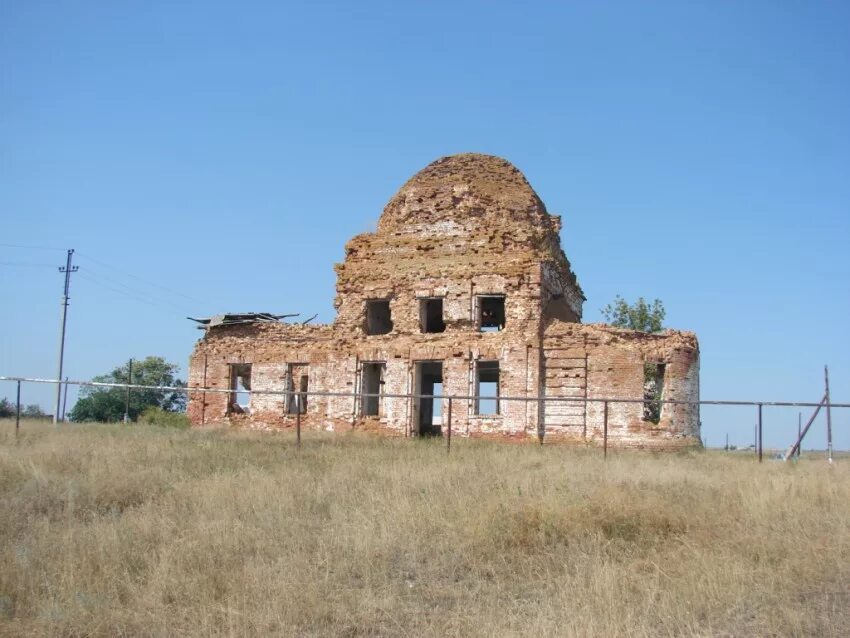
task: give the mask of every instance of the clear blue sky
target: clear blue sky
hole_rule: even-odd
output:
[[[298,312],[333,320],[334,263],[342,259],[345,240],[373,227],[385,203],[408,177],[437,157],[468,150],[506,157],[523,171],[550,209],[564,218],[563,244],[586,293],[585,321],[595,321],[613,296],[662,298],[672,327],[694,330],[701,340],[703,399],[820,400],[824,363],[831,367],[834,401],[850,401],[850,4],[843,2],[506,3],[494,2],[375,3],[51,2],[0,0],[0,293],[0,374],[55,376],[64,248],[76,248],[80,270],[72,282],[66,373],[86,379],[133,358],[157,353],[184,365],[199,333],[185,317],[232,311]],[[709,444],[750,443],[755,410],[703,410],[704,432]],[[766,444],[785,446],[796,429],[797,410],[766,410]],[[836,442],[850,448],[850,411],[835,412]],[[51,408],[50,391],[26,386],[24,400]],[[809,443],[823,446],[822,425]],[[2,384],[0,395],[12,396],[13,385]]]

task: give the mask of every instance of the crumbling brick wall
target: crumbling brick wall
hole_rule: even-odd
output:
[[[363,394],[380,369],[381,395],[420,394],[422,371],[440,369],[423,362],[440,362],[443,394],[464,397],[476,394],[476,372],[498,361],[499,414],[478,415],[475,401],[459,398],[452,403],[452,428],[457,435],[533,438],[541,432],[554,439],[597,442],[601,434],[601,404],[567,403],[569,398],[643,398],[645,361],[663,363],[667,397],[692,398],[698,395],[698,349],[694,335],[673,332],[651,335],[580,324],[584,295],[560,246],[561,217],[551,215],[520,172],[503,159],[468,153],[438,160],[410,179],[389,202],[375,232],[355,236],[345,247],[345,260],[337,266],[336,319],[332,325],[294,325],[267,323],[210,327],[191,356],[189,381],[195,387],[229,389],[232,366],[250,364],[253,395],[248,414],[233,413],[225,394],[207,392],[190,398],[189,415],[194,424],[225,422],[260,428],[292,427],[296,417],[285,395],[262,395],[263,391],[294,392],[293,377],[307,374],[310,392],[339,393],[346,396],[311,395],[301,419],[303,426],[337,431],[357,427],[405,437],[426,431],[429,411],[423,400],[382,396],[376,414],[365,414]],[[658,424],[644,421],[642,404],[611,404],[609,411],[610,440],[626,445],[679,446],[699,441],[698,411],[688,406],[665,406]],[[427,299],[442,302],[442,331],[423,331],[421,304]],[[510,401],[509,397],[532,398],[541,396],[566,399],[541,408],[538,401]],[[482,318],[493,324],[494,331],[481,331]],[[368,306],[376,300],[375,315],[370,324]],[[447,405],[443,405],[443,422],[436,429],[445,428]]]
[[[663,404],[660,421],[656,423],[644,419],[645,363],[664,364],[663,399],[673,401],[699,401],[699,347],[694,333],[671,330],[650,334],[603,325],[571,324],[553,322],[547,328],[544,341],[544,353],[546,360],[546,397],[564,397],[564,403],[547,402],[547,436],[594,442],[601,440],[604,423],[604,404],[598,401],[588,402],[584,405],[566,399],[629,399],[637,402],[627,403],[612,402],[608,404],[609,441],[616,445],[644,447],[680,447],[700,444],[699,405]]]

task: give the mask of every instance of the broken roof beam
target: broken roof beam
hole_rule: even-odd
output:
[[[201,324],[198,328],[209,328],[221,325],[237,325],[255,323],[274,323],[286,318],[297,317],[300,313],[279,314],[265,313],[226,313],[206,318],[202,318],[188,317],[186,318]]]

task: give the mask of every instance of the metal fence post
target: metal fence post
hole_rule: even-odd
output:
[[[21,402],[21,382],[19,379],[17,382],[16,415],[16,419],[15,434],[17,440],[20,424]]]
[[[447,416],[447,454],[449,454],[451,449],[452,425],[452,396],[448,397]]]
[[[603,423],[603,456],[607,461],[608,445],[608,403],[607,399],[604,403],[604,407],[603,414],[604,412]]]
[[[296,448],[299,449],[301,448],[301,411],[300,404],[301,402],[299,393],[298,398],[299,396],[296,412]]]
[[[760,464],[763,459],[763,433],[762,412],[763,404],[759,402],[758,407],[758,420],[757,433],[758,439],[757,443],[758,453],[758,460]]]
[[[802,447],[801,443],[802,427],[801,425],[802,413],[798,411],[798,443],[796,456],[799,459],[801,455],[801,447]]]
[[[205,425],[205,416],[207,401],[207,397],[206,393],[207,383],[208,357],[207,353],[204,356],[203,379],[203,384],[204,390],[201,395],[201,426]]]
[[[123,422],[126,424],[130,422],[129,412],[130,400],[130,384],[132,384],[132,373],[133,359],[131,358],[128,364],[128,380],[126,389],[125,402],[125,410]]]
[[[537,428],[538,439],[541,446],[543,446],[544,442],[545,432],[545,404],[543,398],[538,398],[538,408],[537,417],[538,421]]]
[[[830,395],[828,371],[828,367],[824,365],[825,383],[826,409],[827,431],[827,457],[830,464],[833,462],[833,451],[832,428],[830,404]]]

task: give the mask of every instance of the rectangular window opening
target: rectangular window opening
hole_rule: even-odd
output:
[[[441,333],[445,331],[445,325],[443,317],[443,298],[427,298],[425,299],[420,299],[420,325],[422,333]]]
[[[666,365],[662,363],[646,362],[644,365],[644,389],[643,420],[657,424],[660,422],[663,406],[663,402],[664,380]]]
[[[499,361],[478,361],[476,365],[475,388],[475,414],[483,416],[499,415],[500,411],[500,386]]]
[[[361,416],[379,416],[381,407],[381,396],[383,393],[384,380],[386,368],[386,364],[382,362],[375,362],[371,363],[364,363],[362,368],[361,387]]]
[[[478,297],[478,323],[479,331],[484,332],[492,332],[504,330],[505,325],[505,295],[482,295]]]
[[[391,318],[390,301],[387,299],[366,300],[366,309],[365,326],[367,335],[382,335],[390,333],[393,327]]]
[[[227,414],[250,414],[251,367],[251,364],[230,364],[230,376],[228,402]]]

